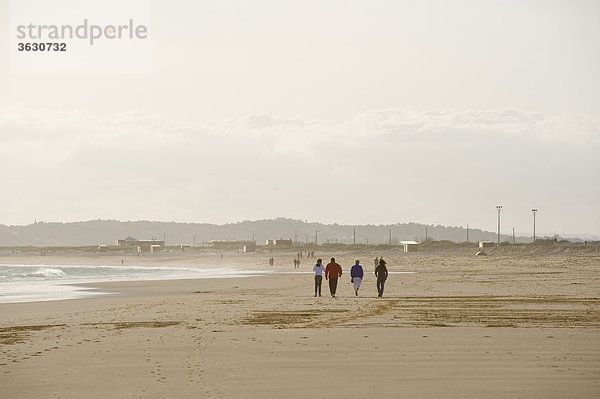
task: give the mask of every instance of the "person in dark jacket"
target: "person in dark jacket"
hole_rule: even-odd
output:
[[[358,291],[360,287],[364,274],[362,266],[360,264],[359,260],[355,260],[355,265],[352,266],[351,271],[351,281],[353,282],[354,286],[355,295],[358,296]]]
[[[332,297],[335,297],[337,286],[338,278],[342,276],[342,269],[340,265],[335,262],[335,258],[332,257],[330,263],[326,265],[325,274],[325,279],[329,281],[330,292]]]
[[[383,295],[384,288],[385,282],[388,276],[388,272],[386,266],[386,262],[382,259],[380,259],[379,264],[375,270],[375,275],[377,279],[377,283],[378,297],[382,297]]]

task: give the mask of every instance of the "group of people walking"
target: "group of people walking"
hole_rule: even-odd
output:
[[[302,251],[297,253],[297,259],[301,259],[303,256],[305,254],[307,258],[314,257],[314,251]]]
[[[332,297],[336,295],[338,279],[342,276],[342,269],[332,256],[330,263],[323,267],[322,259],[318,259],[313,269],[314,273],[315,288],[315,292],[314,296],[321,296],[321,288],[323,277],[328,280],[330,292]],[[377,279],[378,298],[383,296],[384,286],[388,276],[388,272],[386,266],[386,262],[382,259],[377,259],[376,266],[374,272]],[[353,283],[355,295],[357,296],[364,276],[364,271],[359,260],[356,260],[350,271],[351,281]]]

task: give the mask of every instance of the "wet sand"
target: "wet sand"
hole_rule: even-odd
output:
[[[255,278],[157,281],[95,284],[98,288],[113,295],[89,299],[0,305],[0,397],[15,398],[47,397],[68,398],[124,397],[289,398],[323,397],[328,398],[404,397],[439,398],[524,397],[529,398],[600,397],[600,258],[596,256],[490,256],[486,258],[453,255],[388,253],[389,271],[412,271],[416,274],[390,274],[384,298],[376,298],[375,278],[368,273],[358,297],[354,295],[348,272],[354,258],[362,258],[366,272],[371,272],[373,254],[335,254],[345,271],[339,283],[337,299],[329,297],[327,283],[323,283],[323,297],[314,298],[312,274],[294,274]],[[210,256],[144,257],[138,264],[220,266],[269,269],[265,261],[271,255],[244,255]],[[277,254],[275,268],[292,272],[292,254]],[[120,257],[85,257],[86,264],[120,264]],[[82,259],[47,257],[44,263],[68,264]],[[304,259],[299,271],[310,272],[313,260]]]

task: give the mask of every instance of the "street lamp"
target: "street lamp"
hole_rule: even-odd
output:
[[[536,214],[538,210],[539,209],[532,209],[533,219],[533,242],[534,244],[536,239],[535,230],[535,220]]]
[[[497,222],[498,227],[498,231],[497,233],[498,237],[497,240],[499,245],[500,243],[500,214],[502,207],[501,205],[497,205],[496,208],[498,212],[498,224]]]

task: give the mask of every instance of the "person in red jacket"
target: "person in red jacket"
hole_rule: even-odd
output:
[[[332,297],[335,297],[337,286],[337,282],[338,278],[342,276],[342,269],[340,265],[335,262],[335,258],[332,257],[330,263],[326,265],[325,274],[325,279],[329,281],[330,292]]]

